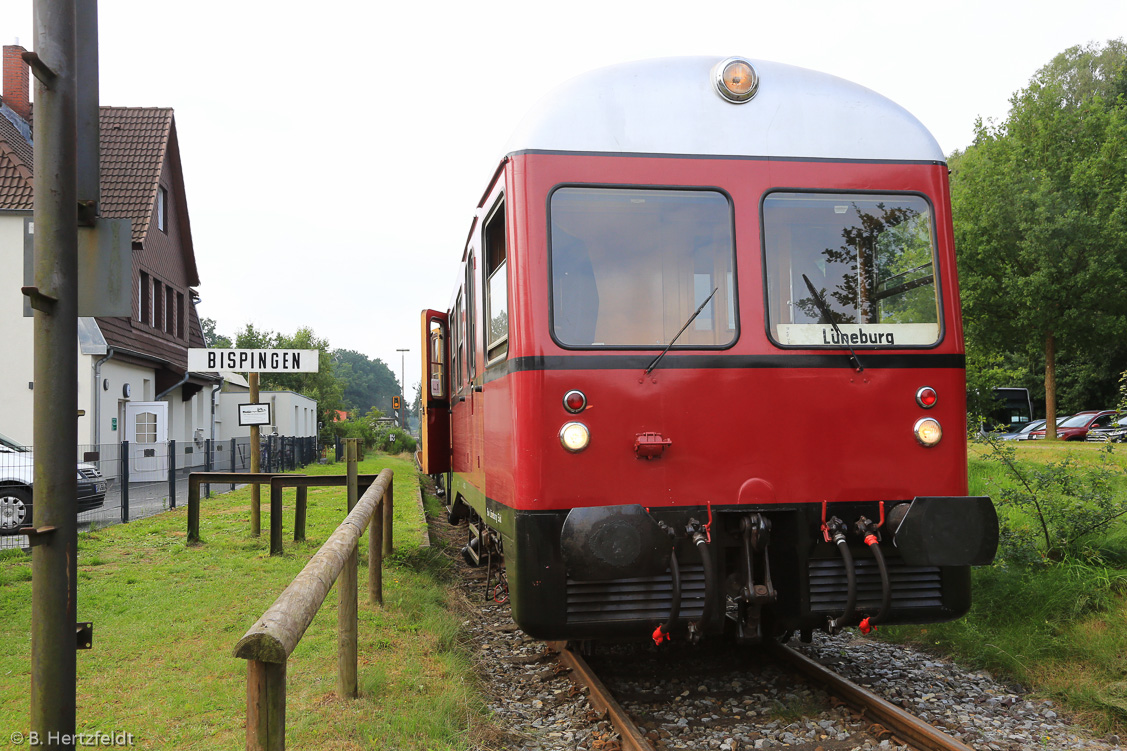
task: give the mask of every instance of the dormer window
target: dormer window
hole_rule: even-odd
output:
[[[158,186],[157,207],[157,226],[160,231],[167,233],[168,229],[167,213],[168,197],[168,193],[166,188],[162,186]]]

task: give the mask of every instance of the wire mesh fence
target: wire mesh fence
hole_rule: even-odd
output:
[[[186,504],[189,473],[202,471],[250,472],[251,450],[249,438],[234,438],[227,440],[173,441],[143,443],[131,442],[77,446],[78,491],[75,506],[80,532],[143,518]],[[28,548],[28,538],[14,533],[19,527],[31,525],[34,500],[31,488],[33,473],[33,453],[29,448],[25,451],[6,451],[0,454],[0,549]],[[320,455],[316,438],[269,435],[261,438],[260,463],[262,472],[290,471],[317,461]],[[236,484],[203,486],[206,494],[230,492],[240,486]]]

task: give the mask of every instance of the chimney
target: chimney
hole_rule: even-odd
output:
[[[3,102],[28,123],[31,116],[30,95],[30,73],[28,65],[21,57],[26,50],[20,45],[3,45]]]

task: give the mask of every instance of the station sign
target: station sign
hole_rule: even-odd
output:
[[[271,423],[270,416],[270,403],[249,403],[238,405],[238,420],[240,426],[246,426],[267,425]]]
[[[188,348],[188,370],[195,372],[225,371],[246,372],[303,373],[319,372],[319,350],[279,349],[214,349]]]

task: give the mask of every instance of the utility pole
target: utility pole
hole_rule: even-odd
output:
[[[74,506],[77,490],[75,459],[78,402],[77,391],[78,242],[76,9],[73,0],[34,0],[34,51],[23,56],[35,76],[34,158],[35,190],[34,215],[34,286],[22,289],[34,310],[34,373],[33,442],[35,446],[33,526],[28,535],[32,550],[31,692],[30,714],[31,728],[48,748],[73,748],[76,725],[77,637],[77,521]]]
[[[408,348],[395,350],[401,353],[401,398],[403,417],[405,418],[407,413],[406,404],[405,361],[405,353],[411,350]],[[406,419],[401,419],[400,422],[400,427],[405,427]]]

